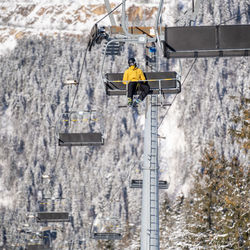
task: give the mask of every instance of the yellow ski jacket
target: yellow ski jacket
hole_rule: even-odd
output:
[[[134,66],[130,66],[124,73],[123,78],[123,82],[124,80],[123,84],[126,84],[130,82],[131,81],[133,81],[146,80],[144,75],[141,69],[138,68],[133,65]],[[129,82],[124,82],[127,81]]]

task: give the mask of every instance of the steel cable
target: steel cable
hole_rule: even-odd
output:
[[[158,130],[162,124],[163,121],[167,115],[169,111],[172,106],[172,105],[176,99],[177,95],[178,94],[176,94],[171,104],[167,110],[164,116],[163,117],[163,118],[158,127]],[[183,81],[181,85],[182,85],[183,88],[184,85],[186,80],[192,69],[194,65],[197,60],[197,59],[196,57],[192,64],[188,72]]]

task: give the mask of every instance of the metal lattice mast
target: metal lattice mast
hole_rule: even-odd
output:
[[[158,170],[158,137],[157,139],[158,124],[157,95],[151,95],[147,100],[147,105],[145,126],[144,137],[144,157],[143,178],[142,201],[141,243],[141,250],[159,250],[159,189],[158,185],[159,181]]]
[[[158,154],[158,110],[157,95],[152,95],[147,97],[145,117],[144,144],[144,158],[143,175],[142,198],[142,207],[141,230],[141,250],[159,250],[159,195]],[[153,57],[155,59],[151,65],[151,71],[157,71],[157,61],[156,55],[157,54],[153,53]]]

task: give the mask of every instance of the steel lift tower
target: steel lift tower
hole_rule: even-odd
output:
[[[133,27],[128,28],[125,10],[125,4],[126,0],[122,0],[122,30],[116,33],[122,32],[123,36],[109,41],[108,45],[114,42],[132,42],[140,44],[146,44],[150,42],[157,45],[158,51],[154,56],[155,60],[150,61],[155,65],[151,65],[151,72],[144,72],[151,91],[146,100],[145,120],[144,141],[144,162],[143,166],[142,195],[141,235],[141,250],[159,250],[159,193],[158,138],[158,96],[164,93],[169,94],[177,94],[181,91],[180,82],[177,76],[176,72],[159,72],[157,66],[157,55],[161,54],[168,58],[187,58],[233,56],[246,56],[250,55],[250,25],[231,25],[203,26],[195,27],[190,25],[195,22],[197,13],[200,5],[200,0],[192,0],[192,10],[189,16],[185,22],[189,21],[189,26],[177,27],[165,27],[165,34],[163,38],[159,31],[159,27],[161,16],[161,12],[164,0],[160,0],[155,26],[155,36],[150,36],[146,30],[150,27],[144,27],[144,29]],[[107,95],[127,95],[127,85],[122,84],[122,77],[123,73],[108,73],[102,75]],[[143,33],[136,34],[128,32],[135,28]],[[119,31],[120,27],[113,27],[114,28]],[[107,10],[110,7],[106,3]],[[147,54],[146,58],[150,58]],[[102,69],[104,64],[103,60]]]
[[[165,94],[176,94],[180,92],[180,83],[177,78],[176,72],[158,72],[157,65],[157,57],[156,52],[153,52],[153,60],[151,60],[151,65],[150,72],[144,72],[148,83],[150,85],[151,93],[146,99],[145,123],[144,138],[144,156],[142,188],[142,203],[141,226],[141,250],[159,250],[159,177],[158,170],[159,170],[158,161],[158,95]],[[123,0],[122,5],[122,28],[126,38],[115,39],[113,41],[132,42],[146,45],[148,43],[153,43],[156,47],[156,42],[160,47],[160,40],[159,23],[161,11],[163,4],[163,0],[160,0],[156,21],[154,29],[155,33],[154,37],[150,35],[144,30],[140,33],[141,29],[138,29],[140,34],[133,34],[129,33],[125,11],[125,4],[126,0]],[[127,95],[127,85],[122,84],[122,79],[123,73],[108,73],[103,76],[103,81],[106,86],[106,91],[107,95]],[[151,57],[147,55],[147,59],[152,59]],[[109,9],[107,2],[105,7]],[[112,43],[112,39],[108,44],[108,45]],[[150,28],[143,28],[150,30]]]

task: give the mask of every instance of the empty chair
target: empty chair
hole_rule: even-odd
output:
[[[131,188],[142,188],[143,181],[141,180],[131,180],[130,187]],[[159,189],[166,189],[168,188],[168,184],[167,181],[163,181],[159,180]]]
[[[97,118],[96,111],[69,111],[71,112],[66,112],[61,115],[57,122],[56,127],[56,132],[59,146],[94,146],[103,145],[104,141],[102,133],[103,129],[101,124]]]
[[[68,212],[38,212],[37,215],[36,220],[37,218],[37,222],[70,222],[70,217]]]
[[[91,233],[90,237],[93,239],[98,240],[118,240],[122,239],[121,229],[121,225],[120,218],[116,217],[110,217],[102,218],[104,217],[99,218],[97,215],[96,219],[97,220],[93,222],[91,230],[90,229]]]
[[[87,146],[96,145],[103,145],[104,143],[104,141],[101,133],[59,133],[59,146],[84,146],[89,145]]]
[[[49,247],[44,245],[38,244],[30,244],[25,246],[27,247],[24,249],[29,250],[51,250],[53,249]]]
[[[205,26],[165,27],[164,56],[168,58],[193,58],[202,57],[243,56],[250,56],[250,25],[243,25],[227,25]]]
[[[119,233],[93,233],[91,237],[92,238],[96,240],[120,240],[122,239],[122,235]]]

